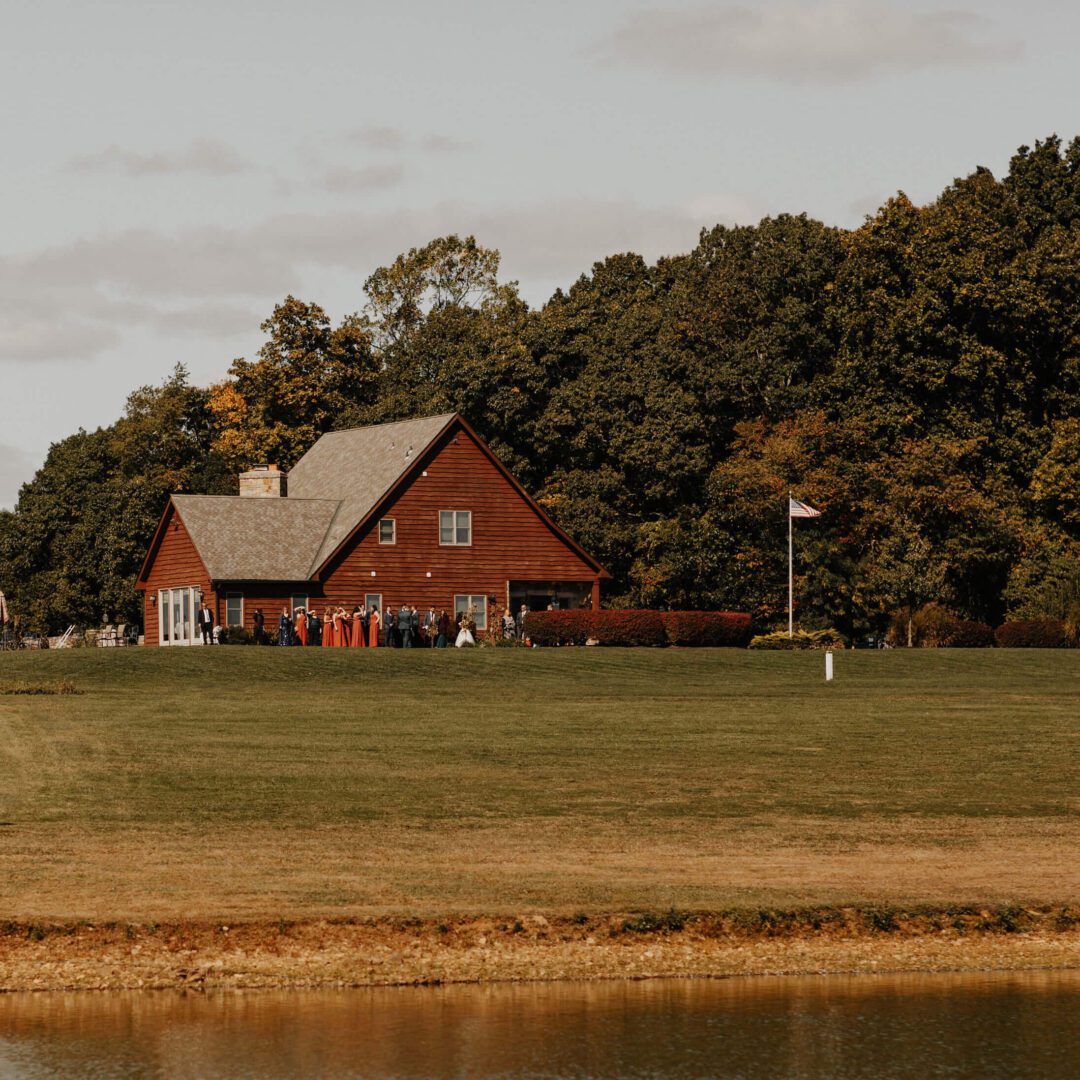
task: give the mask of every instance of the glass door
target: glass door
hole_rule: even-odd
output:
[[[159,644],[165,646],[186,646],[200,643],[201,639],[198,630],[196,617],[201,593],[197,586],[188,588],[159,590],[158,595],[159,627]]]

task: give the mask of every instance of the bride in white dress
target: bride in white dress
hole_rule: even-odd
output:
[[[459,631],[455,643],[455,647],[459,648],[475,645],[475,640],[470,630],[470,626],[475,626],[474,615],[474,610],[471,606],[461,620]]]

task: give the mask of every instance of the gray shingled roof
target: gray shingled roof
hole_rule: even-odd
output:
[[[451,422],[457,414],[446,414],[324,434],[290,471],[288,482],[289,502],[295,498],[333,500],[340,504],[304,577],[313,574],[417,458]]]
[[[289,473],[287,498],[177,495],[171,497],[213,581],[306,581],[457,415],[449,414],[324,434]]]
[[[310,568],[338,508],[336,500],[219,496],[174,495],[172,500],[204,563],[211,579],[229,581],[261,580],[272,581],[305,581],[310,575]]]

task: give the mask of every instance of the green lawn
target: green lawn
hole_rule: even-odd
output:
[[[834,684],[824,684],[821,654],[774,654],[724,650],[344,651],[227,649],[91,650],[0,655],[0,683],[73,681],[80,695],[0,698],[0,915],[252,914],[631,906],[1015,898],[1075,901],[1078,897],[1080,653],[1068,651],[893,651],[838,654]]]

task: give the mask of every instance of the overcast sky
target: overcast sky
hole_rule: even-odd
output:
[[[184,0],[5,0],[0,49],[2,229],[0,233],[0,506],[11,506],[53,440],[115,420],[131,388],[163,379],[178,361],[202,384],[222,377],[232,359],[259,347],[259,323],[288,292],[324,305],[335,318],[361,307],[364,278],[401,251],[453,230],[503,251],[505,271],[536,304],[607,254],[634,249],[649,257],[691,249],[702,225],[754,222],[766,213],[806,211],[830,223],[853,226],[899,188],[923,202],[979,163],[1001,172],[1016,147],[1055,132],[1067,139],[1080,132],[1080,6],[1064,2],[805,0],[677,3],[664,0],[397,0]]]

